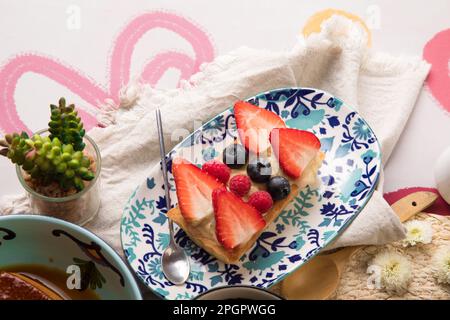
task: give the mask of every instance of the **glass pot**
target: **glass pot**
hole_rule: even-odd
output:
[[[91,157],[95,162],[95,178],[89,182],[82,191],[63,197],[50,197],[39,193],[32,188],[27,182],[26,178],[28,175],[21,167],[16,165],[16,171],[20,182],[26,191],[32,212],[35,214],[50,216],[65,220],[81,226],[92,220],[98,212],[100,205],[100,189],[101,159],[101,154],[95,142],[86,134],[84,140],[86,146],[83,152]],[[35,133],[45,136],[50,133],[46,130],[42,130]]]

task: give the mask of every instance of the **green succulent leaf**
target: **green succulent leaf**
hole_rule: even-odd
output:
[[[74,104],[67,104],[65,98],[60,98],[58,105],[50,104],[51,113],[48,125],[50,134],[49,136],[43,136],[36,134],[30,137],[26,132],[7,134],[0,141],[0,155],[7,157],[15,164],[19,165],[25,171],[34,179],[43,185],[55,182],[64,190],[75,187],[79,192],[85,188],[85,181],[89,181],[95,178],[95,174],[91,169],[91,161],[83,152],[85,145],[83,141],[85,134],[85,130]]]
[[[50,122],[48,123],[50,134],[51,132],[50,138],[52,139],[56,137],[64,144],[68,145],[72,145],[75,151],[82,151],[85,147],[83,140],[85,133],[81,119],[78,115],[74,104],[66,105],[66,101],[64,98],[60,98],[58,106],[51,104],[50,107],[51,111]]]
[[[85,182],[94,179],[95,175],[90,169],[91,161],[82,151],[78,151],[70,144],[63,144],[59,137],[44,137],[39,135],[35,135],[31,138],[25,133],[18,134],[6,135],[1,145],[0,155],[8,157],[14,163],[22,167],[32,178],[37,180],[44,184],[53,182],[57,182],[62,189],[68,189],[74,187],[79,191],[83,190],[85,186]]]

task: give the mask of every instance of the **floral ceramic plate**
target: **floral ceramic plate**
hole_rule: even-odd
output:
[[[340,100],[321,90],[306,88],[286,88],[263,93],[249,99],[249,102],[271,111],[282,117],[288,127],[312,131],[318,136],[326,156],[319,172],[320,186],[315,188],[307,187],[286,207],[275,221],[265,230],[252,248],[243,256],[238,264],[232,265],[222,263],[194,244],[181,229],[177,229],[175,238],[179,245],[184,248],[190,257],[192,270],[189,279],[184,285],[176,286],[166,279],[161,270],[161,256],[169,241],[167,212],[160,164],[154,168],[149,176],[132,194],[124,210],[121,227],[122,244],[129,263],[139,277],[149,288],[166,299],[190,299],[212,288],[227,285],[250,285],[266,288],[276,283],[317,254],[340,234],[360,212],[370,198],[377,183],[381,165],[380,148],[373,131],[357,112],[347,106]],[[224,146],[232,142],[237,135],[233,110],[231,107],[215,117],[175,147],[168,155],[170,159],[175,155],[187,152],[193,155],[190,160],[199,165],[217,156]],[[169,159],[168,166],[173,206],[177,201]]]

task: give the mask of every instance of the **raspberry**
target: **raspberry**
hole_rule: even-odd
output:
[[[205,172],[216,178],[218,180],[223,183],[227,183],[230,177],[231,170],[228,166],[221,162],[216,160],[211,160],[202,165],[202,170]]]
[[[268,211],[272,207],[273,203],[272,197],[271,196],[268,192],[264,191],[258,191],[253,193],[249,196],[248,203],[255,208],[261,213],[264,213]]]
[[[237,195],[242,197],[248,193],[251,187],[251,182],[248,176],[244,175],[237,175],[233,177],[232,177],[230,181],[229,186],[230,190]]]

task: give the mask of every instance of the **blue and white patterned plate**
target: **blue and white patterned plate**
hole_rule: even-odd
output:
[[[180,228],[176,234],[176,241],[190,255],[192,271],[188,280],[183,286],[176,286],[166,279],[161,270],[161,255],[169,242],[167,212],[160,165],[155,167],[148,178],[133,192],[124,210],[121,226],[122,245],[128,261],[138,276],[149,288],[166,299],[190,299],[211,288],[227,285],[251,285],[266,288],[276,283],[317,254],[340,234],[360,212],[370,198],[377,183],[381,165],[380,148],[374,133],[360,115],[340,100],[321,90],[306,88],[285,88],[259,94],[247,101],[278,114],[289,127],[311,131],[318,136],[326,156],[319,173],[320,186],[316,188],[306,187],[262,234],[255,244],[236,265],[225,264],[219,261],[194,244]],[[188,152],[194,153],[194,162],[199,165],[217,156],[224,146],[224,140],[231,143],[237,134],[233,110],[230,108],[208,122],[175,147],[169,154],[170,159],[177,154]],[[168,165],[173,204],[177,204],[170,160]]]

